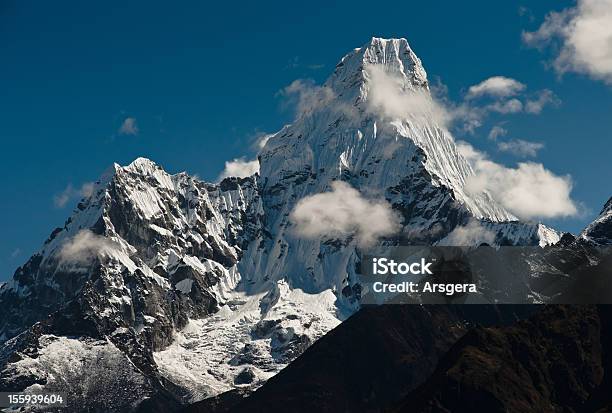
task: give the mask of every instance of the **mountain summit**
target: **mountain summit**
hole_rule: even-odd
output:
[[[408,86],[414,89],[423,89],[428,90],[428,82],[426,73],[419,59],[410,47],[406,39],[385,39],[373,37],[370,42],[346,55],[341,60],[336,66],[335,71],[325,84],[339,96],[341,96],[358,104],[358,99],[364,98],[367,92],[367,82],[369,78],[368,69],[373,66],[379,66],[390,72],[401,76],[406,82],[404,87]]]
[[[360,308],[360,285],[358,279],[360,232],[379,224],[372,216],[392,218],[385,229],[369,239],[389,245],[442,243],[454,230],[475,222],[493,236],[495,244],[543,245],[559,240],[557,233],[540,225],[520,222],[485,193],[469,194],[464,184],[473,171],[436,115],[427,84],[426,72],[405,39],[375,39],[345,56],[325,84],[308,91],[293,125],[286,126],[270,138],[259,156],[260,174],[246,178],[227,178],[217,184],[205,183],[185,173],[171,175],[151,161],[140,157],[125,168],[115,164],[95,185],[92,195],[81,201],[63,227],[54,230],[41,249],[17,270],[11,282],[0,287],[0,390],[60,390],[70,395],[70,409],[126,411],[139,404],[146,411],[150,403],[164,403],[166,410],[236,388],[256,388],[302,353],[310,345]],[[323,229],[313,236],[312,228],[299,232],[294,217],[296,208],[310,205],[312,213],[334,209],[335,202],[347,197],[362,209],[357,221],[345,226],[334,222],[311,221]],[[332,209],[316,204],[322,200],[332,199]]]
[[[515,217],[496,202],[486,193],[468,193],[465,182],[475,174],[468,162],[459,152],[452,136],[445,127],[429,91],[425,70],[405,39],[374,39],[343,57],[330,77],[322,87],[309,91],[297,120],[270,138],[259,157],[263,188],[279,188],[296,176],[300,186],[293,186],[287,196],[301,198],[306,195],[329,190],[331,182],[341,179],[364,193],[377,192],[391,202],[396,210],[405,212],[403,234],[409,233],[412,241],[433,242],[443,237],[456,226],[473,217],[495,223],[517,221]],[[525,243],[525,228],[520,225],[507,232],[511,243]],[[446,221],[450,209],[462,217],[458,220]],[[296,203],[284,198],[285,212]],[[301,182],[307,172],[315,178]]]

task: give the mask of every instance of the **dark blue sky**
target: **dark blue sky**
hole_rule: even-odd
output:
[[[252,139],[259,132],[274,132],[293,117],[277,92],[297,78],[310,78],[322,83],[344,53],[367,42],[372,36],[406,37],[425,65],[431,80],[438,76],[448,87],[451,99],[459,99],[468,87],[494,75],[510,76],[526,84],[530,90],[551,89],[563,102],[557,108],[547,108],[538,116],[522,114],[504,118],[510,137],[546,142],[537,160],[556,173],[572,175],[574,182],[573,198],[583,204],[585,212],[576,218],[550,221],[558,228],[576,232],[595,215],[612,194],[610,160],[612,144],[610,123],[612,88],[582,75],[567,74],[561,79],[543,63],[548,55],[521,45],[521,30],[536,30],[546,12],[573,4],[559,1],[515,2],[391,1],[229,2],[166,2],[142,1],[98,3],[3,0],[0,4],[0,183],[3,193],[0,209],[0,280],[5,279],[39,247],[54,227],[61,226],[76,203],[74,199],[59,209],[52,200],[70,184],[77,186],[96,179],[112,162],[126,164],[138,156],[150,157],[171,172],[187,171],[209,181],[216,178],[229,158],[252,154]],[[492,119],[474,135],[461,137],[488,151],[486,134],[496,119]],[[116,133],[126,116],[135,118],[140,132],[135,136],[121,136]],[[491,151],[491,157],[511,166],[517,159]],[[519,13],[520,6],[526,6],[530,13]]]

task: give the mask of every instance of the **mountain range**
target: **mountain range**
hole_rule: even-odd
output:
[[[278,395],[278,383],[301,383],[308,378],[302,367],[322,369],[348,346],[375,341],[374,348],[392,347],[375,384],[341,393],[341,400],[357,400],[338,409],[380,408],[380,401],[392,393],[400,408],[400,397],[424,385],[420,405],[452,406],[454,402],[430,390],[461,355],[461,347],[473,334],[473,325],[485,323],[500,329],[485,334],[507,334],[502,325],[529,316],[519,309],[500,310],[491,305],[476,315],[467,310],[443,308],[361,309],[359,275],[360,249],[368,245],[445,245],[456,230],[475,225],[493,236],[488,242],[493,245],[538,246],[551,251],[573,251],[579,255],[592,246],[612,243],[612,199],[599,217],[576,238],[537,223],[521,221],[484,191],[470,192],[467,182],[475,173],[434,111],[425,69],[405,39],[374,39],[344,56],[323,86],[311,88],[300,97],[298,119],[269,137],[258,156],[259,172],[249,177],[231,177],[209,184],[185,173],[171,175],[151,160],[139,158],[127,166],[113,165],[95,184],[91,195],[81,200],[63,226],[53,231],[41,247],[0,290],[0,391],[62,391],[68,395],[68,411],[172,411],[196,403],[215,403],[223,409],[266,399],[266,394]],[[388,108],[377,86],[382,82],[419,99],[415,110],[396,112]],[[366,373],[355,366],[363,352],[346,352],[346,374]],[[397,371],[409,376],[401,387],[385,387],[386,374]],[[313,400],[331,400],[319,387]],[[358,206],[348,213],[335,205]],[[336,387],[348,383],[332,376]],[[406,357],[400,364],[393,358],[402,353]],[[371,329],[380,322],[380,335]]]

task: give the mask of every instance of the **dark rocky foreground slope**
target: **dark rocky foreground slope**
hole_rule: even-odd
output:
[[[590,412],[606,411],[612,404],[612,306],[564,306],[550,305],[533,317],[509,327],[486,328],[480,327],[473,329],[460,339],[441,360],[436,370],[426,382],[406,396],[392,412],[471,412],[475,411],[502,412]]]

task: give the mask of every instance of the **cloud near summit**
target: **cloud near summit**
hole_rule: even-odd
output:
[[[401,76],[387,70],[381,65],[371,65],[366,70],[368,78],[369,91],[367,103],[369,111],[390,119],[409,118],[431,118],[444,127],[448,127],[452,117],[445,107],[436,101],[427,90],[415,89]]]
[[[527,93],[527,86],[518,80],[504,76],[492,76],[470,87],[461,101],[455,102],[448,98],[446,88],[441,84],[432,86],[430,90],[412,85],[402,74],[383,65],[371,64],[365,68],[367,95],[365,101],[366,111],[379,117],[393,120],[402,119],[411,119],[417,121],[433,121],[442,127],[448,129],[457,129],[462,132],[474,133],[491,113],[496,113],[506,115],[524,113],[537,115],[548,105],[558,105],[561,101],[551,90],[545,89]],[[339,112],[348,117],[359,119],[359,110],[351,103],[339,98],[331,88],[325,85],[321,86],[308,79],[298,79],[277,93],[285,98],[284,105],[294,105],[297,119],[320,110]]]
[[[489,96],[502,97],[512,96],[522,91],[527,87],[524,84],[514,79],[502,76],[493,76],[469,88],[466,97],[469,99],[480,96],[491,95]]]
[[[54,195],[53,200],[54,206],[57,208],[64,208],[68,203],[77,199],[86,198],[92,195],[94,190],[94,182],[87,182],[82,184],[80,188],[74,188],[72,184],[68,184],[64,190],[60,193]]]
[[[559,176],[544,168],[543,164],[531,162],[520,162],[515,169],[493,162],[483,153],[478,151],[466,142],[457,142],[460,153],[470,162],[476,174],[469,179],[466,185],[467,192],[476,193],[487,191],[498,202],[509,211],[522,219],[553,218],[575,216],[578,212],[577,204],[571,199],[572,182],[570,176]]]
[[[526,94],[527,86],[515,79],[502,76],[493,76],[469,87],[462,101],[454,102],[449,99],[445,87],[440,85],[432,87],[432,92],[419,88],[415,89],[398,74],[391,72],[379,65],[374,65],[367,68],[369,90],[367,102],[367,108],[370,112],[389,119],[409,118],[416,119],[432,119],[439,125],[448,129],[458,129],[463,132],[472,133],[483,124],[485,119],[492,113],[507,115],[520,113],[539,114],[548,105],[558,105],[561,101],[551,90],[545,89]]]
[[[247,160],[243,158],[237,158],[230,161],[226,161],[224,170],[220,175],[218,179],[221,180],[227,177],[236,177],[243,178],[248,177],[258,172],[259,172],[259,162],[257,159],[251,160]]]
[[[539,151],[544,148],[544,144],[539,142],[533,142],[527,141],[520,139],[514,139],[508,141],[498,142],[498,149],[503,152],[509,152],[517,156],[522,157],[536,157]]]
[[[401,221],[386,200],[367,199],[358,191],[345,182],[336,181],[331,184],[331,191],[308,196],[299,201],[289,217],[294,226],[294,233],[299,237],[310,239],[333,237],[355,236],[359,244],[364,247],[371,245],[376,242],[379,238],[391,235],[399,230]]]
[[[78,263],[83,264],[88,262],[96,257],[106,253],[117,247],[117,244],[105,237],[95,234],[89,230],[85,229],[80,231],[73,237],[67,240],[62,246],[59,252],[59,257],[63,262]]]

